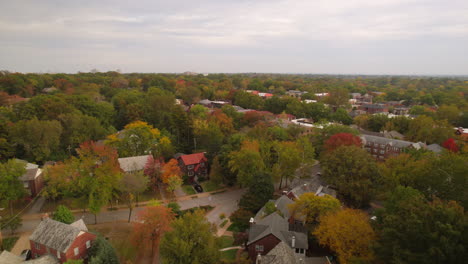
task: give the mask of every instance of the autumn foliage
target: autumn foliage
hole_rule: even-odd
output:
[[[454,139],[452,138],[450,138],[446,140],[442,145],[443,147],[452,152],[456,153],[460,150],[459,149]]]
[[[166,163],[163,167],[161,178],[162,181],[167,184],[169,181],[170,177],[177,176],[177,177],[181,177],[182,172],[181,171],[177,161],[178,160],[172,159],[170,161]]]
[[[137,215],[137,221],[134,222],[133,227],[133,231],[131,239],[132,243],[138,248],[146,250],[151,249],[152,255],[159,247],[159,242],[164,233],[172,229],[170,226],[172,221],[175,217],[174,212],[170,208],[160,205],[156,206],[150,206],[141,211]]]
[[[338,254],[339,263],[345,264],[350,263],[354,260],[372,261],[373,257],[370,247],[375,238],[375,233],[369,223],[368,217],[363,211],[352,209],[345,209],[331,214],[327,214],[320,218],[320,224],[313,233],[317,238],[320,244],[328,247]]]
[[[362,143],[361,139],[360,138],[349,133],[339,133],[332,136],[327,140],[325,142],[325,147],[326,151],[332,151],[341,146],[352,146],[352,145],[360,147]]]

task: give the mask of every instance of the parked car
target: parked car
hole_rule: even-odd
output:
[[[197,184],[196,184],[193,186],[198,193],[202,193],[203,191],[203,189],[201,185]]]
[[[27,249],[26,249],[22,251],[20,257],[25,261],[30,260],[32,256],[31,250]]]

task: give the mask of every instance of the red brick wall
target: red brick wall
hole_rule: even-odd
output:
[[[96,238],[96,235],[89,233],[85,233],[77,237],[70,247],[66,253],[66,258],[67,260],[72,259],[87,259],[88,249],[86,249],[86,241],[91,240],[91,245]],[[75,256],[74,252],[74,248],[75,248],[77,247],[79,248],[79,252],[78,256]]]
[[[93,241],[96,239],[96,235],[89,233],[85,233],[77,237],[68,250],[65,254],[61,253],[60,263],[63,263],[71,259],[85,259],[87,256],[86,241],[90,240]],[[50,254],[57,257],[57,252],[55,249],[47,248],[46,246],[39,244],[40,249],[36,249],[35,243],[32,241],[30,241],[30,246],[32,254],[32,258],[34,259],[37,253],[38,257],[46,254]],[[74,248],[79,247],[79,255],[77,256],[74,255]]]
[[[270,251],[278,244],[281,242],[279,239],[274,236],[274,235],[271,234],[251,244],[247,247],[248,249],[249,258],[255,261],[258,254],[259,253],[262,255],[265,255]],[[264,249],[263,248],[263,252],[258,252],[256,250],[256,245],[263,245]]]

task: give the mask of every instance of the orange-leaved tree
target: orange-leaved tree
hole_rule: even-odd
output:
[[[317,238],[320,244],[328,247],[332,250],[337,253],[338,257],[340,263],[345,264],[350,263],[357,260],[370,261],[374,258],[370,246],[375,238],[375,234],[369,222],[369,218],[363,211],[352,209],[344,209],[331,214],[327,214],[321,217],[319,226],[312,232]]]
[[[361,139],[358,137],[349,133],[339,133],[332,136],[327,140],[324,143],[326,151],[332,151],[341,146],[350,146],[354,145],[360,147],[362,143]]]
[[[151,255],[153,259],[157,259],[157,255],[159,255],[154,252],[158,252],[160,239],[165,233],[171,229],[171,223],[175,217],[173,210],[169,208],[162,205],[155,206],[150,206],[141,211],[137,215],[137,219],[133,225],[133,230],[131,239],[133,244],[137,247],[143,250],[151,249]]]
[[[161,179],[165,184],[169,183],[169,178],[174,176],[181,177],[182,173],[177,161],[178,160],[172,159],[164,165],[162,171]]]

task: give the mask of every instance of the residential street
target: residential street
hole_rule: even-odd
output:
[[[212,223],[218,225],[222,222],[219,216],[223,212],[227,217],[238,208],[237,205],[239,199],[245,191],[244,189],[238,189],[234,190],[229,190],[222,193],[211,195],[207,193],[198,194],[198,198],[193,199],[189,198],[178,202],[183,210],[195,207],[209,205],[215,208],[207,214],[207,219]],[[118,221],[127,220],[129,211],[128,209],[120,209],[113,211],[102,211],[97,217],[98,223],[113,222]],[[25,214],[22,227],[16,231],[20,233],[33,231],[40,221],[39,217],[34,217],[34,219]],[[78,219],[83,218],[86,224],[90,225],[94,224],[94,215],[89,213],[75,213],[75,218]],[[134,220],[136,215],[144,207],[138,207],[133,210],[132,215],[132,220]],[[2,232],[8,232],[6,229]]]

